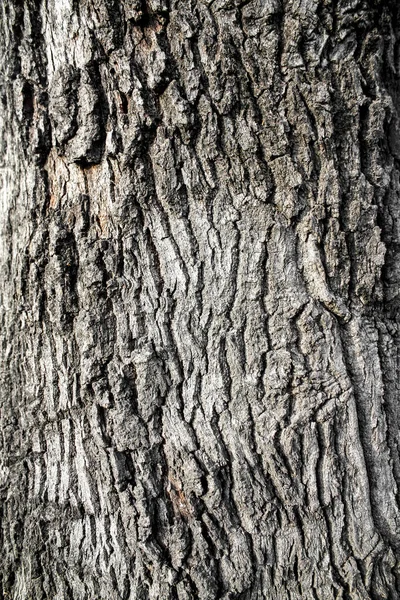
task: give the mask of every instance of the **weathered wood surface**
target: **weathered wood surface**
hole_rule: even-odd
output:
[[[397,600],[400,596],[399,442],[400,111],[400,20],[396,1],[262,0],[3,0],[0,5],[1,139],[0,283],[1,315],[0,496],[1,533],[0,586],[4,599],[267,600]]]

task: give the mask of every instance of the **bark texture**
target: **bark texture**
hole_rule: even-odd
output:
[[[400,596],[399,282],[400,278],[400,20],[396,0],[2,0],[0,7],[1,136],[0,289],[1,298],[0,513],[1,522],[0,597],[15,600],[301,600],[397,600]]]

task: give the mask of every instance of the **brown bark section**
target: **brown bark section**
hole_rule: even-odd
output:
[[[1,135],[0,288],[1,315],[0,496],[1,533],[0,584],[3,599],[324,600],[396,600],[400,594],[399,326],[400,232],[399,176],[400,32],[397,2],[280,0],[4,0],[0,8]]]

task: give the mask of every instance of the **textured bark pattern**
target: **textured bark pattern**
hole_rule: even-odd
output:
[[[4,599],[267,600],[394,600],[400,597],[399,433],[400,127],[400,23],[396,0],[2,0],[0,7],[2,205],[0,214],[1,308],[0,507],[1,521],[0,585]]]

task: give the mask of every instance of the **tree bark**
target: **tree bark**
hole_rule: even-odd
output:
[[[0,9],[2,202],[0,216],[1,309],[0,506],[1,524],[0,597],[5,599],[244,600],[397,600],[400,596],[399,282],[400,278],[400,19],[396,0],[3,0]]]

